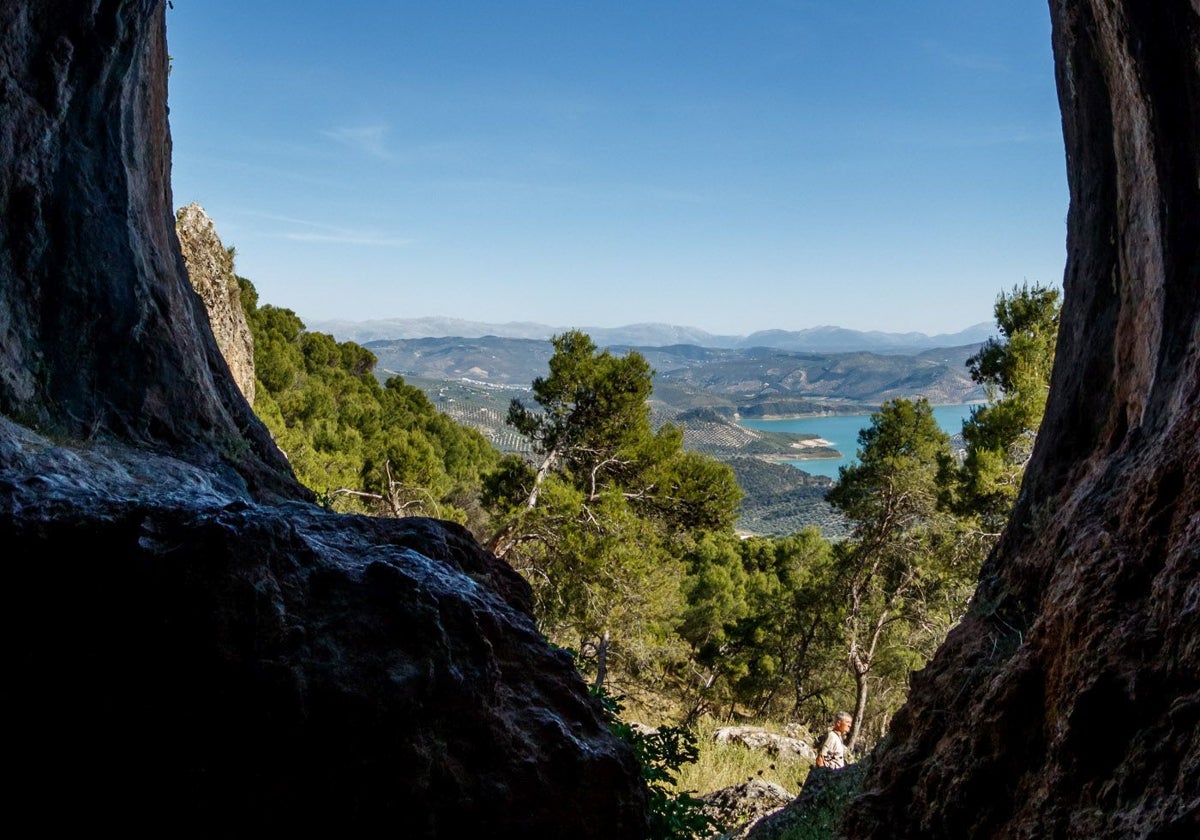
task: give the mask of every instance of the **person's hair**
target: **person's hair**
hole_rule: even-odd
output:
[[[849,712],[841,711],[835,715],[835,722],[843,720],[852,720],[852,716]]]

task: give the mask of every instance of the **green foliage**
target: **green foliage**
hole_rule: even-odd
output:
[[[966,363],[974,380],[986,387],[989,403],[974,410],[962,427],[966,450],[961,466],[948,460],[943,465],[943,503],[960,515],[977,517],[983,530],[995,537],[1007,520],[1044,414],[1057,337],[1061,307],[1059,291],[1048,287],[1023,285],[999,296],[994,309],[1001,339],[991,339]]]
[[[843,614],[841,602],[833,596],[834,583],[831,546],[814,527],[789,537],[745,539],[711,537],[697,544],[686,558],[690,569],[684,588],[688,604],[680,631],[692,646],[695,661],[705,675],[694,699],[693,715],[739,705],[755,716],[824,718],[829,708],[845,701],[846,679],[841,666],[844,656],[839,633]]]
[[[661,458],[652,459],[646,474],[646,482],[655,491],[634,502],[645,513],[680,531],[701,533],[730,531],[734,525],[742,493],[731,468],[711,457],[682,450],[682,436],[676,428],[667,426],[656,435],[655,443],[662,448]]]
[[[687,602],[680,631],[704,659],[714,663],[721,658],[728,645],[729,631],[748,614],[747,591],[747,576],[737,541],[724,536],[706,535],[695,545],[686,557],[690,570],[682,586]]]
[[[563,461],[563,469],[572,474],[577,482],[594,484],[627,465],[617,458],[641,442],[650,432],[650,415],[647,401],[650,395],[652,371],[642,356],[634,351],[620,358],[606,351],[599,353],[589,336],[579,331],[569,331],[552,339],[555,351],[549,363],[550,376],[537,378],[532,385],[533,395],[541,410],[536,412],[514,399],[510,406],[507,423],[532,441],[536,453],[552,466],[559,460]]]
[[[539,623],[548,637],[594,652],[591,663],[601,680],[610,665],[626,676],[654,681],[686,652],[676,629],[684,608],[681,584],[685,571],[682,556],[689,546],[709,533],[731,533],[741,492],[730,469],[711,458],[683,450],[682,432],[670,425],[653,430],[648,403],[653,370],[635,351],[620,357],[598,349],[587,335],[576,330],[554,337],[548,376],[536,379],[532,387],[536,408],[513,400],[507,422],[529,441],[534,463],[509,455],[483,480],[482,501],[503,523],[489,544],[533,585]]]
[[[855,523],[854,536],[860,541],[879,541],[892,534],[907,531],[933,515],[937,499],[937,469],[939,456],[949,456],[949,437],[940,429],[927,400],[897,399],[884,404],[872,417],[870,426],[859,432],[857,461],[840,469],[838,481],[827,499]]]
[[[619,718],[623,708],[620,697],[612,694],[601,686],[592,693],[599,698],[609,720],[610,727],[617,736],[631,746],[637,759],[642,777],[648,789],[650,809],[650,830],[648,836],[652,840],[685,840],[707,837],[720,830],[720,826],[703,810],[703,802],[686,791],[679,791],[676,786],[679,769],[686,764],[695,762],[699,754],[694,733],[685,728],[665,726],[651,732],[640,731]]]
[[[589,336],[576,330],[552,338],[555,351],[549,362],[550,376],[536,378],[531,388],[539,409],[535,410],[514,399],[509,408],[508,423],[530,441],[532,450],[540,461],[524,499],[512,498],[508,502],[535,508],[542,483],[552,472],[573,485],[591,501],[608,488],[618,488],[638,513],[680,530],[724,530],[732,526],[741,494],[731,470],[714,459],[683,450],[682,431],[668,424],[652,432],[649,403],[653,371],[637,351],[618,357],[607,351],[599,352]]]
[[[1002,296],[996,307],[1004,341],[988,343],[970,361],[971,375],[993,399],[963,426],[969,452],[960,467],[925,400],[885,402],[860,435],[857,463],[843,470],[827,501],[843,516],[849,538],[832,546],[814,527],[780,538],[738,539],[732,530],[742,493],[731,467],[684,447],[681,428],[651,423],[652,369],[641,354],[613,355],[576,330],[556,337],[548,374],[533,381],[531,405],[512,400],[506,420],[524,441],[521,453],[500,457],[487,439],[442,415],[420,389],[395,376],[381,384],[374,374],[375,356],[364,347],[312,332],[289,310],[260,305],[253,285],[242,279],[242,299],[254,335],[259,386],[255,409],[288,457],[298,477],[338,510],[438,516],[467,523],[532,584],[539,626],[551,641],[581,650],[580,662],[602,693],[607,682],[650,689],[687,722],[710,713],[816,722],[836,709],[854,706],[857,725],[876,737],[905,696],[909,673],[924,663],[965,608],[987,543],[978,524],[1005,518],[1020,467],[1041,417],[1057,321],[1057,293],[1024,289]],[[628,730],[654,801],[656,837],[693,837],[713,828],[687,793],[678,793],[678,769],[697,755],[691,731],[666,725],[654,737]]]
[[[853,522],[852,538],[835,547],[834,562],[839,588],[836,595],[846,606],[844,625],[847,666],[856,683],[854,725],[847,743],[853,745],[867,715],[872,682],[904,686],[909,671],[921,665],[930,648],[923,643],[925,627],[946,628],[961,616],[982,555],[963,537],[961,523],[939,507],[940,467],[950,456],[948,436],[939,428],[927,401],[891,400],[872,416],[872,424],[859,434],[858,462],[841,470],[839,481],[827,498]],[[892,710],[884,709],[875,711],[875,721]],[[902,698],[903,690],[888,693]]]
[[[297,478],[335,510],[391,515],[424,514],[483,527],[484,516],[478,501],[483,472],[495,466],[499,456],[482,434],[457,424],[438,412],[422,392],[395,376],[382,386],[373,374],[376,358],[370,351],[352,342],[338,342],[328,335],[308,331],[292,311],[258,303],[258,295],[250,281],[239,277],[241,300],[254,339],[257,386],[254,408],[288,458]]]
[[[675,786],[677,790],[691,791],[702,795],[742,784],[753,778],[778,785],[793,793],[800,790],[811,767],[810,763],[800,758],[787,759],[764,750],[751,749],[740,743],[717,738],[716,732],[729,722],[711,715],[702,715],[689,725],[689,730],[695,734],[698,755],[695,761],[680,767]],[[805,729],[793,730],[774,719],[755,719],[753,724],[784,737],[797,737],[803,740],[813,740]]]
[[[968,359],[967,364],[973,379],[989,389],[989,401],[994,401],[997,394],[1018,395],[1034,406],[1040,402],[1044,408],[1045,390],[1050,377],[1060,317],[1060,294],[1056,288],[1024,284],[998,296],[994,311],[1002,339],[989,339],[977,354]]]

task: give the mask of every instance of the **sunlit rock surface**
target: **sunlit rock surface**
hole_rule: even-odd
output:
[[[254,344],[240,297],[240,288],[234,272],[233,255],[221,242],[212,220],[198,204],[193,203],[177,210],[175,226],[190,282],[203,301],[214,337],[235,382],[248,402],[253,406],[255,398]]]
[[[1195,0],[1053,0],[1050,5],[1071,199],[1062,325],[1047,414],[1013,519],[984,571],[973,609],[926,669],[914,677],[909,704],[901,710],[865,782],[865,794],[849,809],[843,830],[850,838],[1200,838],[1200,11]]]
[[[34,833],[115,831],[131,836],[362,836],[370,832],[406,836],[643,837],[647,798],[631,752],[613,737],[566,654],[550,649],[533,628],[526,582],[454,525],[427,519],[381,520],[330,514],[313,505],[232,380],[185,271],[176,236],[169,185],[164,2],[157,0],[73,4],[0,0],[0,378],[0,551],[6,575],[0,659],[4,664],[6,820]]]
[[[806,730],[794,724],[789,734],[780,734],[761,727],[747,726],[735,726],[719,728],[714,733],[714,742],[724,744],[739,744],[747,749],[764,752],[768,756],[786,762],[803,761],[814,764],[818,755],[811,743],[812,737]]]

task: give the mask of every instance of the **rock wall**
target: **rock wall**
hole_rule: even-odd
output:
[[[236,470],[262,498],[303,496],[283,458],[234,385],[204,317],[202,304],[188,283],[175,233],[169,174],[171,146],[166,119],[166,28],[142,23],[164,5],[156,0],[109,1],[68,13],[52,2],[0,2],[0,102],[4,113],[0,133],[0,412],[46,433],[71,437],[105,436],[221,461]]]
[[[1070,187],[1064,309],[1047,413],[1012,521],[988,561],[970,613],[924,670],[914,675],[909,703],[899,712],[841,829],[848,838],[1200,838],[1200,7],[1195,0],[1052,0],[1053,41]]]
[[[331,514],[312,504],[234,383],[184,269],[170,206],[164,0],[101,0],[91,3],[0,0],[0,544],[6,573],[0,635],[4,706],[12,726],[5,738],[7,820],[48,833],[115,831],[133,836],[359,836],[390,831],[402,836],[642,838],[647,832],[647,795],[631,750],[614,737],[566,653],[550,649],[533,626],[529,585],[456,525],[427,519],[383,520]]]
[[[255,399],[255,375],[253,338],[241,303],[239,286],[234,270],[232,254],[223,246],[212,221],[198,204],[193,203],[177,210],[175,226],[185,263],[189,280],[203,302],[214,337],[235,383],[252,407]]]

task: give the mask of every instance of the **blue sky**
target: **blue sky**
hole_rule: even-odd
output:
[[[1061,286],[1068,198],[1046,2],[702,0],[315,3],[298,0],[177,0],[167,12],[174,202],[202,204],[264,302],[292,309],[306,321],[447,316],[487,322],[534,321],[561,328],[663,322],[731,334],[832,324],[862,330],[950,332],[989,320],[997,293],[1024,282]]]

